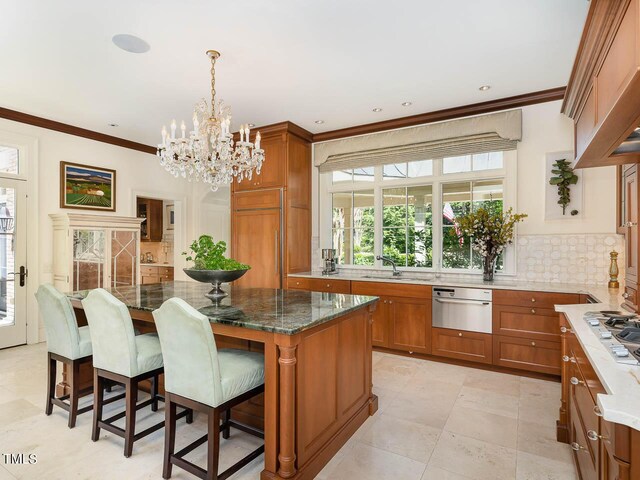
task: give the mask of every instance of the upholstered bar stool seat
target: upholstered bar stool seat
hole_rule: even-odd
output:
[[[91,388],[81,391],[79,387],[79,373],[81,365],[92,361],[92,346],[89,326],[78,327],[77,320],[72,306],[68,298],[49,284],[42,284],[35,294],[43,320],[47,337],[48,365],[46,414],[51,415],[54,404],[69,412],[68,425],[70,429],[75,426],[77,415],[84,413],[92,409],[92,404],[78,409],[78,401],[81,396],[91,393]],[[67,365],[67,381],[70,393],[59,397],[55,396],[57,365],[58,361]]]
[[[101,428],[124,438],[124,456],[131,456],[134,442],[163,427],[164,420],[138,433],[135,433],[136,411],[150,405],[153,412],[158,410],[158,401],[164,399],[158,395],[158,376],[163,373],[163,361],[160,343],[157,335],[152,333],[136,336],[130,314],[125,304],[103,289],[95,289],[90,292],[82,302],[91,331],[93,353],[95,404],[93,420],[92,441],[98,441]],[[125,410],[107,419],[101,418],[104,402],[103,387],[106,379],[125,385]],[[137,399],[139,382],[147,379],[151,381],[151,398],[139,403]],[[125,429],[115,426],[114,422],[125,417]],[[190,412],[184,411],[179,416],[187,415],[190,422]]]
[[[172,465],[176,465],[200,478],[208,480],[227,478],[264,452],[264,444],[218,476],[219,450],[219,437],[221,432],[224,438],[229,438],[231,426],[264,439],[264,433],[246,425],[231,420],[231,408],[263,392],[264,388],[264,356],[259,353],[233,349],[225,349],[218,351],[208,318],[200,313],[181,299],[173,298],[168,300],[153,314],[162,347],[165,366],[165,446],[163,468],[163,478],[171,478]],[[175,454],[176,410],[177,405],[205,413],[208,417],[208,433]],[[208,445],[207,470],[185,460],[187,454],[206,441]],[[222,412],[225,416],[224,423],[220,423]]]

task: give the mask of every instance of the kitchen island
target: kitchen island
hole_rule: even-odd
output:
[[[177,281],[112,289],[111,293],[126,304],[137,327],[144,331],[154,330],[152,312],[166,300],[173,297],[181,298],[209,317],[218,345],[265,351],[265,391],[263,405],[252,405],[256,417],[262,413],[265,436],[265,463],[261,479],[312,479],[377,408],[377,398],[372,393],[372,355],[371,332],[372,315],[377,301],[377,297],[300,291],[225,287],[229,295],[216,306],[203,295],[212,288],[207,284]],[[70,297],[80,324],[84,322],[81,300],[89,291],[73,292]]]

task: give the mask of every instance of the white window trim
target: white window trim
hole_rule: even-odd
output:
[[[403,186],[415,186],[432,184],[433,211],[432,226],[434,232],[441,232],[442,226],[441,215],[435,213],[442,211],[441,185],[445,183],[503,178],[503,204],[505,210],[512,208],[517,212],[517,151],[503,151],[504,168],[491,170],[446,174],[442,174],[442,159],[433,159],[433,175],[422,177],[393,180],[382,180],[382,166],[375,167],[374,182],[346,182],[333,185],[331,173],[318,173],[319,227],[319,236],[320,244],[330,247],[332,243],[332,194],[340,192],[354,192],[366,190],[374,190],[374,256],[382,255],[382,189]],[[481,275],[482,271],[478,269],[461,269],[441,268],[442,234],[434,235],[433,250],[433,267],[411,267],[397,266],[400,271],[414,272]],[[514,238],[514,244],[505,249],[504,271],[496,272],[497,276],[516,276],[517,253],[516,242]],[[356,265],[350,264],[340,265],[346,268],[358,270],[370,270],[391,269],[391,267],[383,266],[382,261],[374,260],[374,265]]]

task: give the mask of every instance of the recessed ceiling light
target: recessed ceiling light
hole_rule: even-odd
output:
[[[315,123],[318,124],[323,124],[326,122],[323,120],[316,120]]]
[[[150,50],[150,46],[147,42],[140,38],[136,36],[127,34],[117,34],[112,37],[112,41],[116,46],[125,51],[132,53],[145,53]]]
[[[373,108],[372,111],[378,113],[376,112],[381,112],[382,110],[382,108],[375,107],[377,108]]]
[[[482,85],[484,86],[480,86],[479,89],[481,91],[486,91],[490,89],[492,87],[489,85]]]
[[[413,105],[412,104],[412,102],[403,102],[401,105],[405,107]]]
[[[256,124],[250,123],[247,125],[251,128],[255,127],[255,125]]]
[[[119,125],[115,123],[109,123],[108,126],[113,127],[118,127]]]

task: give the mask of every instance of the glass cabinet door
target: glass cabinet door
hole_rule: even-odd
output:
[[[111,232],[111,287],[116,288],[121,286],[134,285],[137,283],[138,234],[136,231],[119,230],[115,230]]]
[[[73,274],[72,281],[72,287],[73,291],[98,288],[104,287],[104,274],[106,266],[105,243],[105,230],[89,230],[79,229],[73,231],[73,249],[72,270]]]

